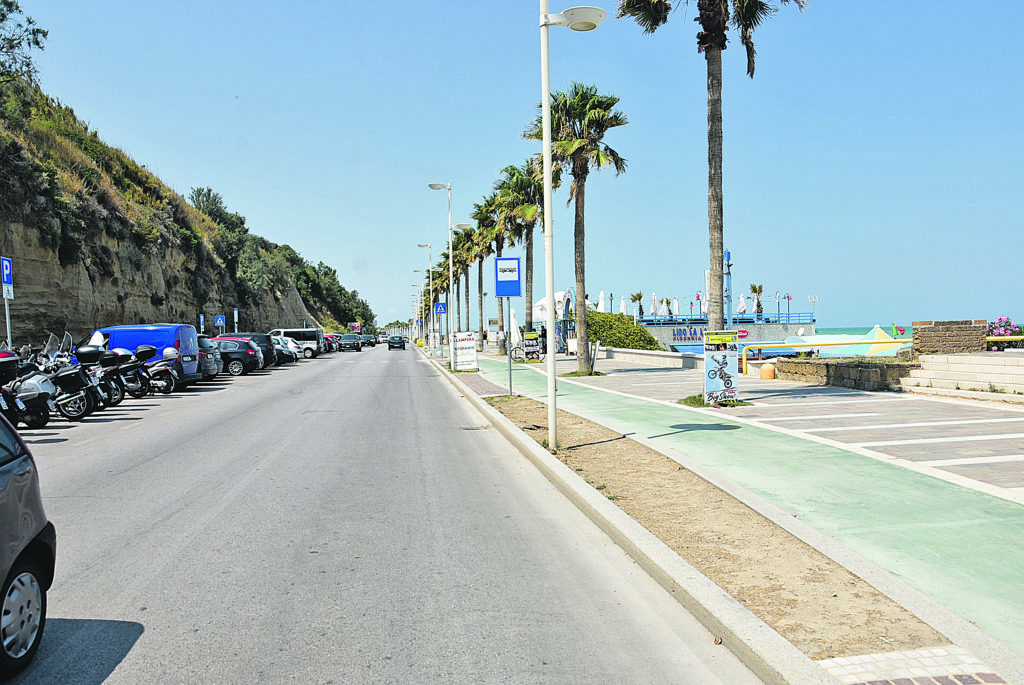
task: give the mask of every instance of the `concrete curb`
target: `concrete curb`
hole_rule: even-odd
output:
[[[539,469],[546,478],[622,548],[687,610],[692,614],[750,669],[767,684],[787,685],[791,683],[833,685],[837,682],[826,671],[684,560],[657,538],[597,491],[488,404],[446,368],[427,356],[430,361],[502,435]]]

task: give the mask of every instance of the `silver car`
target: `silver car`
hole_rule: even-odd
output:
[[[0,619],[0,679],[5,679],[25,668],[37,652],[46,620],[46,592],[52,585],[55,565],[56,537],[54,526],[48,521],[42,505],[37,469],[30,451],[7,420],[0,415],[0,577],[4,578],[3,584],[2,615]]]

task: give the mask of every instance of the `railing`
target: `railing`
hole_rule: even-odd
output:
[[[765,312],[760,314],[751,314],[733,315],[732,320],[734,326],[746,324],[782,324],[797,323],[802,324],[815,323],[815,314],[811,312],[774,313]],[[643,325],[688,325],[707,326],[708,318],[701,315],[682,314],[678,315],[667,314],[669,315],[648,315],[637,317],[637,322]]]

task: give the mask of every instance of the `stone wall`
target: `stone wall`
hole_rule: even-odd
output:
[[[915,354],[950,354],[982,351],[986,348],[987,320],[955,320],[951,321],[913,321],[913,347]]]
[[[884,391],[899,383],[900,378],[909,377],[911,369],[920,368],[920,364],[915,362],[888,362],[884,363],[862,362],[851,359],[797,359],[779,358],[776,363],[777,377],[784,380],[813,384],[837,386],[870,391]]]

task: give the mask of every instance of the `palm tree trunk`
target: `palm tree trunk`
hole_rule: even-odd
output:
[[[457,332],[461,324],[461,296],[460,292],[461,288],[461,274],[458,274],[455,279],[454,290],[455,310],[454,315],[452,318],[453,324],[453,329],[452,333]]]
[[[479,333],[477,344],[477,350],[482,352],[484,349],[483,338],[485,330],[484,328],[483,283],[483,268],[485,259],[481,258],[478,263],[478,303],[479,325],[478,329]]]
[[[506,350],[504,334],[505,328],[505,322],[502,299],[498,296],[497,300],[498,310],[498,351],[499,355],[506,355]],[[503,244],[503,240],[499,239],[496,242],[496,257],[501,259]]]
[[[592,365],[588,341],[586,317],[585,258],[585,222],[584,218],[585,192],[585,177],[577,179],[578,186],[575,198],[575,224],[574,229],[575,249],[574,253],[575,263],[576,289],[576,319],[578,372],[587,374],[591,372]]]
[[[525,311],[524,315],[525,327],[528,332],[533,330],[533,232],[534,224],[528,224],[525,233],[525,275],[526,279],[525,286]]]
[[[467,264],[465,272],[465,289],[464,293],[465,313],[465,321],[466,325],[464,331],[471,331],[470,318],[470,276],[471,268]]]
[[[709,300],[709,330],[720,330],[724,328],[723,267],[724,246],[723,193],[722,168],[723,159],[722,104],[722,73],[721,50],[710,46],[705,52],[707,65],[708,157],[708,201],[710,260],[710,276],[707,295]]]

